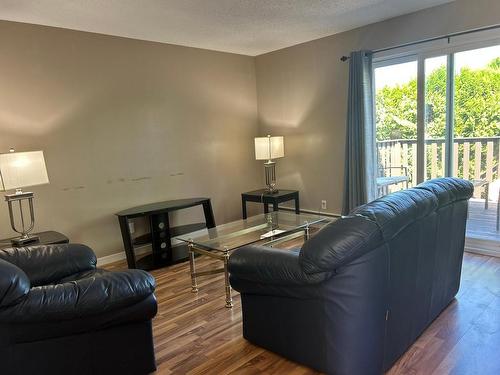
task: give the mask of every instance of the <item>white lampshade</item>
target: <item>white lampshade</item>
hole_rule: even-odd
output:
[[[1,179],[0,190],[5,191],[13,189],[44,184],[48,184],[49,181],[44,158],[43,151],[32,151],[30,152],[15,152],[0,154],[0,175]]]
[[[255,154],[256,160],[269,160],[284,157],[284,136],[268,136],[266,137],[255,137]]]

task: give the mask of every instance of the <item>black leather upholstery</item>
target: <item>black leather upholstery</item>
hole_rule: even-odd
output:
[[[238,257],[233,258],[231,265],[233,272],[237,273],[240,279],[277,285],[293,285],[314,284],[323,281],[330,276],[328,272],[319,275],[315,274],[309,274],[304,271],[297,261],[299,255],[297,252],[276,250],[276,249],[250,245],[239,250]]]
[[[328,225],[316,236],[306,242],[303,246],[299,256],[299,262],[302,269],[306,272],[310,274],[321,272],[329,272],[341,266],[373,249],[377,244],[381,244],[383,240],[379,230],[379,226],[374,222],[362,216],[354,216],[345,218],[334,225]]]
[[[83,245],[67,244],[6,249],[0,251],[0,361],[2,374],[65,374],[69,373],[88,374],[102,374],[119,369],[121,374],[147,374],[155,369],[151,322],[157,311],[157,304],[154,296],[155,280],[150,274],[139,270],[129,270],[118,272],[110,272],[96,268],[96,257],[91,249]],[[43,364],[32,363],[36,357],[44,357]],[[86,360],[76,366],[74,362],[82,359]]]
[[[458,291],[463,253],[468,200],[472,194],[473,188],[469,182],[452,178],[444,178],[427,182],[417,187],[383,197],[353,210],[350,215],[330,224],[303,245],[299,254],[260,248],[256,245],[235,250],[229,261],[231,285],[241,293],[243,312],[243,336],[252,342],[286,357],[329,374],[380,374],[391,366],[450,302]]]
[[[0,250],[0,258],[15,265],[23,270],[27,275],[30,280],[32,286],[45,285],[59,280],[65,277],[82,271],[94,269],[97,261],[94,253],[88,246],[77,244],[58,244],[58,245],[12,248]],[[71,247],[71,256],[68,256],[68,246]]]
[[[14,265],[0,259],[0,268],[1,272],[0,281],[0,307],[10,306],[18,301],[18,300],[27,295],[30,289],[30,282],[27,275],[20,269]]]

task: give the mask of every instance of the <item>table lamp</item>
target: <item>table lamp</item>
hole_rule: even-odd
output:
[[[9,153],[0,154],[0,191],[6,191],[15,189],[15,193],[5,195],[5,199],[8,205],[11,228],[22,236],[11,240],[12,244],[17,245],[23,245],[38,240],[38,236],[30,234],[34,226],[35,221],[34,216],[33,202],[34,194],[31,192],[24,192],[21,188],[49,183],[43,152],[44,151],[19,152],[15,152],[12,148]],[[28,226],[26,224],[23,203],[27,201],[29,208],[30,222]],[[19,230],[14,217],[14,205],[16,201],[19,208],[19,213],[20,227]]]
[[[276,174],[275,167],[276,163],[272,159],[284,157],[284,136],[275,136],[267,135],[267,137],[255,137],[255,154],[256,160],[268,160],[264,163],[267,191],[272,194],[279,192],[276,188]]]

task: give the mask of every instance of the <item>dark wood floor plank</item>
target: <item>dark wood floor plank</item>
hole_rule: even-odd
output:
[[[189,263],[184,263],[152,272],[157,281],[158,316],[153,320],[156,356],[158,369],[155,374],[167,375],[174,374],[245,374],[284,374],[301,375],[318,374],[316,371],[289,361],[275,354],[251,344],[242,338],[241,313],[241,301],[238,294],[234,292],[234,306],[232,310],[224,307],[224,285],[222,275],[199,278],[200,289],[198,293],[190,293]],[[465,374],[495,375],[500,374],[500,259],[496,258],[466,253],[464,259],[461,288],[456,298],[398,361],[387,374],[394,375]],[[197,261],[200,267],[214,268],[221,265],[216,260],[200,257]],[[126,267],[125,262],[118,262],[105,267],[109,269],[121,269]]]

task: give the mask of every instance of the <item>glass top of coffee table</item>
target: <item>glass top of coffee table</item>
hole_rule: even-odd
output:
[[[328,217],[317,214],[297,214],[284,211],[278,211],[267,214],[261,214],[244,219],[217,226],[210,229],[204,229],[175,237],[175,239],[190,243],[196,246],[209,250],[214,250],[224,252],[230,251],[243,246],[266,240],[271,241],[288,235],[292,233],[302,231],[313,226],[324,225],[337,219],[332,217]]]

